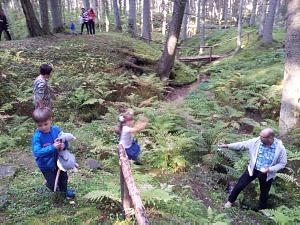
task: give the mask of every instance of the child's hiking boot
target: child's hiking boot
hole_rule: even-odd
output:
[[[72,189],[67,189],[65,192],[65,196],[68,198],[74,198],[75,196],[75,191],[71,190]]]

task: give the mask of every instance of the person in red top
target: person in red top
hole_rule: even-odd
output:
[[[88,20],[90,34],[94,34],[95,36],[95,19],[96,15],[93,9],[91,7],[90,10],[88,12],[89,22]]]

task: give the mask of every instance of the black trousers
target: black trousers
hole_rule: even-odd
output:
[[[89,26],[88,22],[84,22],[83,24],[82,22],[81,29],[81,35],[83,33],[84,25],[85,25],[87,30],[87,34],[89,34]]]
[[[248,169],[247,169],[240,178],[238,182],[235,186],[230,195],[228,199],[229,202],[234,203],[237,198],[240,192],[250,183],[257,178],[259,179],[260,189],[259,208],[262,209],[266,208],[267,206],[268,195],[270,190],[273,179],[271,179],[268,181],[266,181],[267,177],[267,174],[261,172],[255,169],[254,170],[253,176],[249,175]]]
[[[52,169],[54,170],[42,171],[42,172],[47,182],[46,186],[52,191],[54,191],[55,180],[57,172],[57,169]],[[68,177],[67,172],[61,171],[60,172],[60,177],[59,175],[58,185],[59,189],[61,192],[65,192],[67,189]]]
[[[6,33],[8,40],[11,40],[11,37],[7,28],[5,29],[6,28],[2,29],[0,27],[0,42],[1,40],[2,32],[4,31]]]
[[[90,34],[95,34],[95,22],[93,20],[89,20],[89,28]]]

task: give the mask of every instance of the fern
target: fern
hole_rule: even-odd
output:
[[[288,208],[285,206],[281,206],[281,207],[274,209],[268,209],[262,210],[263,213],[270,218],[276,222],[276,224],[283,225],[293,224],[299,222],[300,222],[300,207],[292,208]]]
[[[114,193],[107,191],[99,190],[94,191],[90,192],[84,196],[85,199],[89,201],[96,202],[101,202],[106,201],[104,202],[110,201],[114,202],[121,203],[120,198],[119,196]]]
[[[292,175],[290,175],[282,173],[277,173],[276,175],[280,178],[286,181],[287,182],[293,183],[294,184],[298,186],[299,188],[300,186],[300,184],[298,180]]]

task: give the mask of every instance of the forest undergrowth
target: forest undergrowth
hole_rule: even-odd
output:
[[[212,64],[201,69],[210,79],[202,84],[182,102],[163,102],[169,87],[155,76],[155,64],[161,53],[161,46],[154,44],[148,45],[142,42],[114,33],[101,34],[95,37],[76,37],[64,36],[46,39],[39,38],[0,44],[0,131],[0,164],[10,164],[17,168],[14,178],[0,180],[0,187],[10,184],[6,194],[7,203],[0,211],[0,222],[11,224],[21,223],[34,224],[46,223],[64,224],[68,223],[105,224],[131,224],[135,221],[121,222],[120,193],[118,173],[117,138],[113,131],[116,125],[119,112],[127,108],[133,109],[137,114],[145,114],[152,122],[137,138],[142,147],[142,158],[144,166],[133,166],[134,176],[140,191],[152,224],[203,224],[254,223],[269,224],[284,220],[288,225],[296,222],[299,217],[299,188],[296,183],[299,178],[299,144],[293,137],[285,143],[289,151],[289,169],[283,172],[276,180],[271,192],[272,210],[257,212],[253,211],[258,192],[258,184],[251,185],[240,197],[238,206],[229,210],[223,210],[223,204],[226,199],[228,184],[235,181],[244,169],[247,161],[247,153],[237,153],[219,150],[215,147],[217,143],[236,141],[257,135],[261,127],[270,126],[276,128],[280,103],[280,83],[283,73],[282,31],[278,31],[279,38],[271,48],[265,49],[256,44],[245,46],[240,54]],[[77,191],[76,206],[71,205],[59,196],[49,192],[44,188],[42,176],[34,164],[31,154],[30,140],[35,127],[29,116],[32,109],[32,82],[38,72],[38,66],[43,62],[51,63],[54,68],[51,83],[57,95],[54,106],[55,114],[53,120],[64,131],[73,133],[79,139],[71,145],[71,151],[75,153],[81,166],[79,173],[70,173],[70,186]],[[192,82],[200,72],[176,61],[173,84],[178,85]],[[91,158],[98,160],[102,165],[102,170],[90,170],[84,166],[85,160]],[[215,36],[222,40],[221,31],[216,31]],[[294,137],[300,134],[295,131]]]

